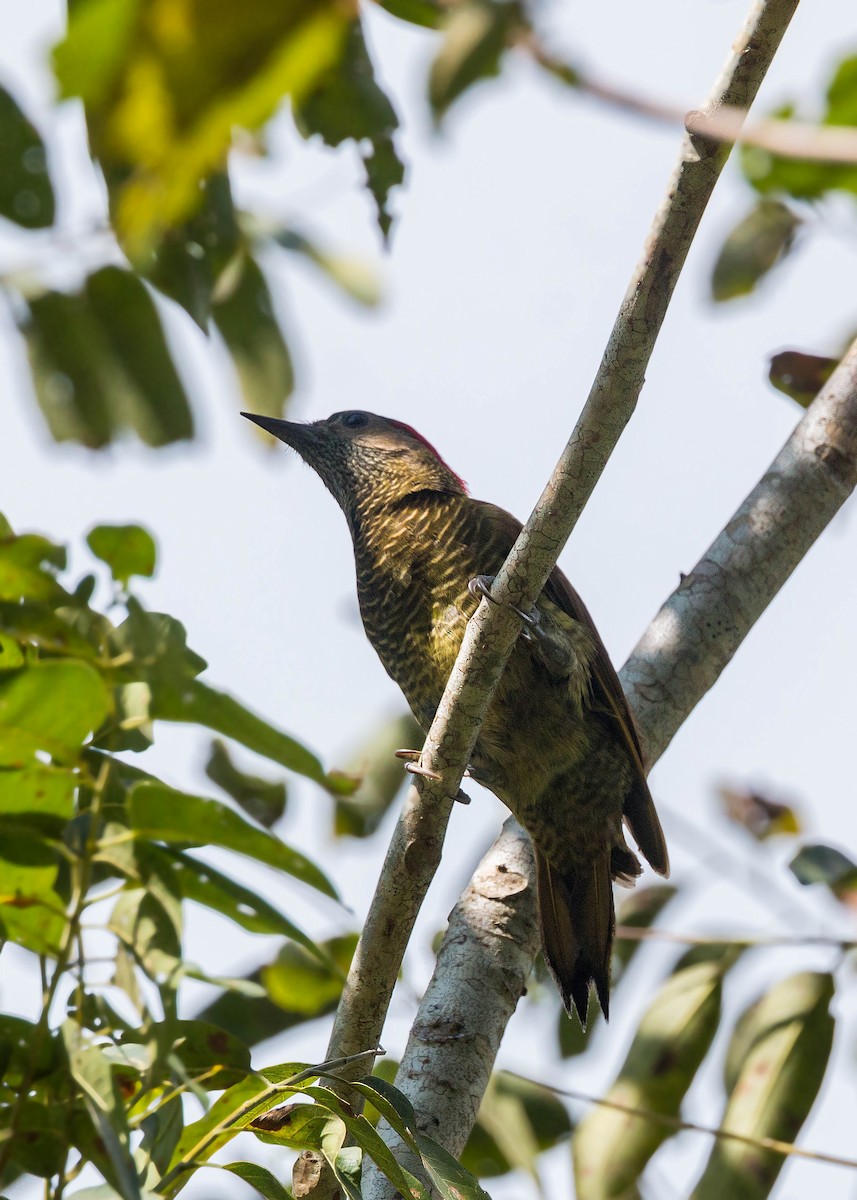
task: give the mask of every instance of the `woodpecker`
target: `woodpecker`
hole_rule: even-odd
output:
[[[668,875],[668,851],[646,780],[638,733],[617,675],[587,609],[562,572],[555,567],[532,613],[520,613],[525,624],[494,695],[469,765],[471,776],[499,796],[529,834],[534,848],[543,952],[570,1015],[573,1007],[585,1027],[591,983],[604,1014],[608,1016],[610,956],[615,923],[611,881],[632,884],[643,868],[625,841],[625,825],[643,856],[657,873]],[[363,411],[345,411],[312,423],[295,423],[263,416],[242,414],[291,447],[321,478],[345,513],[353,541],[360,611],[367,636],[424,730],[429,728],[458,653],[466,625],[518,537],[522,524],[501,508],[469,497],[465,484],[422,435],[404,423]]]

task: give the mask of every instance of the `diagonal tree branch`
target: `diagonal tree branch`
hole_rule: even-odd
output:
[[[722,672],[749,631],[796,566],[857,486],[857,339],[762,478],[708,550],[654,618],[620,674],[652,761],[664,752],[678,728]],[[538,945],[533,928],[536,908],[535,881],[530,867],[526,886],[521,886],[522,862],[526,862],[528,839],[522,828],[510,819],[455,908],[438,955],[436,968],[415,1020],[396,1081],[414,1105],[425,1130],[457,1156],[464,1147],[490,1076],[500,1038],[518,997],[523,994]],[[498,851],[509,855],[517,887],[491,887],[490,876],[500,880]],[[392,1195],[385,1181],[375,1174],[364,1192],[366,1200],[387,1200]],[[479,994],[478,1019],[471,1021],[467,1002]],[[510,928],[522,939],[512,948],[507,941]],[[387,1129],[383,1134],[395,1148],[396,1140]]]
[[[622,305],[586,405],[550,481],[494,585],[493,597],[526,609],[533,605],[636,404],[650,357],[687,252],[729,152],[729,146],[685,136],[679,162],[657,214],[641,260]],[[438,783],[421,780],[419,789],[411,789],[397,825],[335,1020],[327,1055],[338,1058],[378,1044],[395,981],[421,904],[438,864],[450,808],[494,689],[520,629],[520,621],[507,606],[483,602],[469,625],[458,659],[424,747],[422,764],[442,775]],[[757,0],[704,109],[712,113],[724,104],[746,111],[755,96],[796,7],[798,0]]]

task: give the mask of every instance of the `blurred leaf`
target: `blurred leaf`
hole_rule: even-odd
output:
[[[147,859],[162,862],[161,871],[169,874],[173,884],[184,899],[192,900],[215,912],[219,912],[250,932],[283,935],[304,946],[312,952],[316,950],[315,945],[303,931],[256,893],[182,851],[152,845],[139,847]]]
[[[233,763],[226,746],[222,741],[216,739],[212,741],[210,755],[205,768],[206,776],[219,786],[250,816],[260,824],[269,829],[282,817],[285,811],[287,798],[285,782],[268,780],[242,772]]]
[[[36,829],[52,830],[58,835],[61,826],[71,820],[74,813],[74,795],[81,778],[76,771],[35,762],[24,768],[16,769],[0,768],[0,795],[2,799],[0,818],[15,818],[15,825],[27,824]]]
[[[18,1090],[26,1078],[34,1087],[57,1071],[65,1073],[64,1055],[58,1037],[50,1031],[46,1034],[38,1026],[23,1018],[0,1012],[0,1077],[5,1086]]]
[[[236,1175],[268,1200],[289,1200],[292,1195],[270,1171],[256,1163],[250,1162],[235,1162],[224,1165],[224,1169]]]
[[[840,359],[808,354],[798,351],[784,351],[772,356],[770,362],[769,379],[773,386],[793,399],[806,409],[838,366]]]
[[[26,1098],[21,1104],[18,1112],[10,1156],[10,1161],[29,1174],[46,1179],[60,1171],[65,1163],[67,1151],[64,1114],[55,1107],[49,1107]],[[11,1107],[0,1107],[0,1132],[8,1128],[11,1115]]]
[[[232,697],[197,681],[189,681],[182,687],[159,685],[154,691],[152,710],[155,717],[169,720],[196,723],[233,739],[256,753],[313,780],[334,793],[348,791],[350,783],[326,774],[317,757],[301,744],[253,713]]]
[[[39,535],[31,534],[16,536],[10,533],[0,540],[0,599],[17,603],[22,600],[60,600],[67,595],[56,579],[56,569],[66,567],[66,550]]]
[[[117,408],[131,408],[134,399],[126,394],[130,382],[117,367],[108,350],[102,329],[82,295],[72,295],[53,291],[29,300],[29,315],[22,327],[27,343],[37,400],[55,441],[76,441],[94,450],[107,445],[117,431]]]
[[[770,1138],[794,1143],[813,1105],[826,1070],[833,1039],[833,1019],[828,1010],[834,989],[832,975],[804,972],[779,981],[740,1019],[727,1054],[727,1078],[734,1081],[720,1126],[750,1139]],[[708,1163],[692,1195],[692,1200],[761,1200],[769,1194],[785,1161],[783,1155],[762,1147],[719,1138],[714,1143]]]
[[[74,440],[92,449],[102,448],[128,426],[148,445],[157,446],[193,435],[192,419],[186,396],[172,360],[155,306],[143,283],[130,272],[111,265],[88,277],[83,293],[69,294],[51,291],[29,300],[29,314],[21,326],[27,341],[37,398],[51,433],[56,441]]]
[[[678,1117],[684,1097],[708,1051],[719,1024],[723,963],[704,962],[676,970],[664,983],[644,1015],[620,1072],[606,1096],[608,1101],[673,1117]],[[668,1126],[618,1109],[595,1106],[576,1128],[572,1143],[577,1200],[606,1200],[621,1197],[633,1186],[654,1153],[673,1131]]]
[[[474,1174],[483,1177],[501,1175],[512,1169],[523,1169],[538,1180],[536,1160],[539,1153],[555,1145],[570,1134],[571,1124],[565,1105],[548,1089],[510,1073],[501,1071],[493,1074],[481,1104],[474,1129],[461,1156],[462,1165]]]
[[[203,332],[207,332],[214,296],[222,281],[240,260],[242,239],[228,175],[225,170],[215,172],[200,183],[196,211],[188,220],[164,232],[150,259],[144,265],[145,274],[158,289],[185,309]]]
[[[292,0],[275,6],[261,0],[235,5],[222,0],[201,5],[191,0],[173,0],[166,18],[160,5],[123,2],[121,14],[112,13],[110,4],[73,6],[67,35],[56,51],[54,60],[63,96],[83,95],[91,146],[105,173],[116,231],[131,262],[143,262],[165,232],[193,215],[201,201],[199,182],[224,167],[235,126],[252,131],[267,122],[287,94],[298,104],[339,60],[350,24],[348,8],[323,0]],[[86,80],[92,44],[98,45],[96,85]]]
[[[713,269],[711,281],[711,294],[715,301],[721,302],[752,293],[762,278],[787,255],[792,247],[796,231],[802,220],[780,201],[765,198],[758,201],[754,209],[735,226],[722,245]]]
[[[244,1079],[250,1072],[250,1051],[237,1036],[209,1023],[198,1020],[176,1020],[160,1026],[157,1032],[161,1038],[168,1032],[170,1044],[163,1050],[175,1056],[192,1080],[207,1075],[200,1085],[207,1091],[225,1089]],[[133,1030],[124,1035],[121,1045],[145,1044],[152,1035],[139,1030]],[[211,1068],[218,1068],[213,1074]]]
[[[336,899],[336,891],[319,868],[298,852],[263,829],[250,824],[236,813],[215,801],[180,792],[161,784],[139,783],[130,790],[128,801],[128,818],[135,835],[163,841],[169,844],[219,846],[250,857],[287,873]]]
[[[132,575],[150,577],[154,574],[156,559],[156,549],[154,540],[150,533],[139,525],[97,525],[88,533],[86,541],[94,555],[109,566],[113,579],[126,586]]]
[[[0,848],[0,919],[7,938],[38,954],[55,955],[66,925],[63,903],[55,888],[58,872],[58,860],[56,852],[46,841],[36,835],[19,830],[4,830]]]
[[[403,184],[405,176],[405,166],[398,154],[393,137],[387,133],[373,138],[371,153],[362,157],[366,176],[366,185],[376,203],[379,227],[385,240],[389,237],[393,216],[388,207],[388,198],[391,190]],[[354,270],[352,266],[349,292],[364,303],[373,303],[364,297],[371,295],[365,276],[361,281],[362,297],[356,295]],[[346,286],[342,281],[344,273],[341,259],[338,270],[340,286]]]
[[[727,818],[749,832],[754,839],[761,841],[773,836],[784,834],[794,835],[801,832],[801,823],[798,815],[792,807],[772,800],[753,791],[740,791],[727,787],[720,787],[717,794]]]
[[[468,0],[450,10],[443,25],[444,36],[439,50],[432,64],[429,79],[429,100],[435,119],[439,122],[453,103],[476,82],[499,74],[502,56],[510,42],[512,33],[526,28],[526,18],[518,0]]]
[[[319,80],[318,84],[295,109],[296,122],[304,136],[319,133],[327,144],[336,147],[349,138],[356,142],[369,141],[371,149],[363,155],[367,171],[367,184],[376,204],[378,220],[383,236],[387,237],[392,221],[387,205],[390,189],[403,181],[404,168],[396,153],[392,137],[398,127],[398,119],[389,98],[377,83],[359,19],[351,24],[341,60]]]
[[[37,751],[47,752],[60,763],[75,763],[86,737],[101,725],[111,708],[111,698],[103,680],[96,670],[85,662],[71,659],[33,661],[24,669],[0,679],[0,766],[22,766],[35,756]]]
[[[857,865],[846,854],[834,847],[819,843],[803,846],[789,864],[789,868],[801,884],[808,885],[822,883],[828,888],[838,900],[849,900],[857,889]]]
[[[284,1010],[299,1014],[304,1017],[315,1017],[331,1009],[339,999],[357,942],[357,934],[347,934],[323,943],[321,947],[335,965],[324,965],[317,957],[298,945],[288,943],[282,947],[274,963],[262,969],[262,979],[271,1000]]]
[[[187,396],[172,359],[155,305],[144,284],[132,272],[109,265],[89,276],[85,288],[86,299],[103,332],[107,344],[129,383],[123,394],[132,400],[129,408],[117,411],[118,423],[130,425],[146,445],[157,447],[194,436],[193,421]]]
[[[121,893],[114,906],[107,928],[118,936],[153,980],[171,978],[177,970],[181,953],[181,914],[179,908],[168,903],[164,904],[149,891],[139,888],[129,888]],[[171,986],[177,985],[178,979],[171,979]]]
[[[4,634],[0,634],[0,672],[12,670],[16,670],[25,663],[24,653],[16,640]]]
[[[351,258],[321,250],[316,244],[294,229],[284,227],[274,235],[274,241],[282,248],[303,256],[316,266],[347,295],[361,304],[371,307],[380,302],[380,290],[378,278],[374,269],[363,260]]]
[[[741,147],[741,163],[745,176],[752,186],[762,193],[783,192],[800,199],[817,199],[829,191],[838,190],[857,192],[857,165],[782,157],[757,147]],[[827,89],[825,110],[820,121],[822,125],[857,126],[857,54],[843,58],[836,68]],[[786,120],[795,115],[793,106],[787,106],[772,115]]]
[[[9,92],[0,86],[0,156],[4,165],[0,176],[0,216],[28,229],[39,229],[52,226],[55,214],[54,194],[47,167],[45,146],[35,127],[29,122]]]
[[[109,1062],[100,1046],[86,1043],[79,1028],[69,1019],[62,1026],[71,1075],[80,1088],[91,1123],[109,1158],[115,1175],[115,1182],[124,1200],[143,1200],[130,1147],[130,1139],[123,1102]]]
[[[344,774],[360,780],[357,790],[350,796],[337,798],[334,813],[334,831],[337,836],[367,837],[373,834],[409,778],[402,762],[394,756],[395,750],[403,748],[416,749],[422,746],[425,736],[415,719],[408,713],[385,722],[374,730],[360,750],[345,768]]]
[[[256,261],[248,256],[243,259],[237,285],[226,297],[214,304],[213,317],[234,361],[244,401],[254,412],[275,417],[283,417],[286,401],[294,389],[294,371],[291,356],[275,314],[270,291],[263,272]]]
[[[411,24],[426,28],[437,29],[441,27],[445,11],[443,6],[431,0],[379,0],[380,6],[392,15]]]

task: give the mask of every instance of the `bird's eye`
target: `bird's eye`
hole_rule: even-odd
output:
[[[345,427],[352,428],[359,428],[368,424],[368,417],[364,413],[357,411],[352,411],[344,414],[342,418],[342,423]]]

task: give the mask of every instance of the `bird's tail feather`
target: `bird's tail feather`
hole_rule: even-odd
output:
[[[542,942],[546,961],[558,985],[567,1011],[571,1014],[573,1005],[584,1028],[586,1024],[590,989],[590,983],[594,983],[597,997],[605,1017],[609,1016],[609,982],[611,951],[615,922],[611,878],[611,851],[607,850],[595,860],[563,875],[536,849],[535,854]]]

